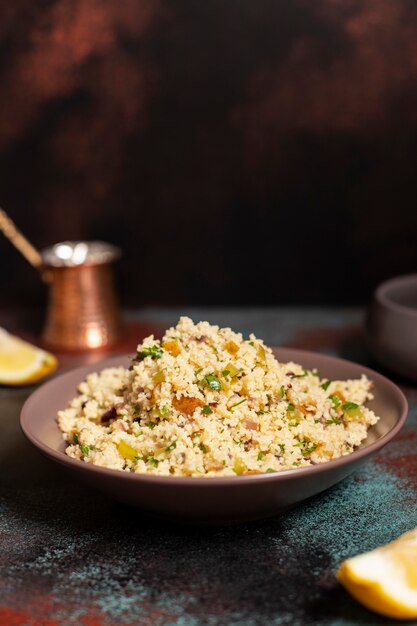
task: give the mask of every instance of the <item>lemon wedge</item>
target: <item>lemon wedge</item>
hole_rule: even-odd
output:
[[[43,378],[56,369],[57,365],[57,360],[53,355],[30,344],[9,333],[0,327],[0,384],[13,385],[22,385],[34,383]]]
[[[351,594],[357,600],[369,609],[388,617],[398,619],[417,619],[417,528],[399,537],[394,541],[373,551],[345,560],[337,573],[338,579]]]

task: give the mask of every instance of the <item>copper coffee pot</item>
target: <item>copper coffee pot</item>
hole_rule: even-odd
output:
[[[121,251],[113,245],[98,241],[68,241],[56,244],[40,252],[20,233],[10,218],[0,208],[0,228],[6,236],[34,267],[39,270],[43,279],[49,286],[49,295],[45,325],[41,336],[47,345],[57,349],[74,350],[87,350],[104,347],[113,343],[119,338],[121,330],[120,313],[115,290],[112,264],[121,255]]]

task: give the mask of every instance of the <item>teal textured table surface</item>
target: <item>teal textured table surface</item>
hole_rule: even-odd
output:
[[[220,528],[183,527],[147,519],[139,511],[111,500],[73,480],[30,446],[21,433],[18,422],[22,403],[33,389],[0,388],[1,435],[0,440],[0,525],[1,547],[0,574],[0,626],[108,626],[112,625],[187,626],[382,625],[396,623],[371,613],[356,603],[335,580],[335,572],[342,559],[376,547],[417,526],[417,388],[413,384],[389,375],[404,391],[411,407],[407,423],[400,435],[363,468],[333,488],[284,515],[256,523]],[[363,314],[360,310],[308,309],[153,309],[125,313],[130,341],[122,346],[133,345],[153,328],[157,334],[183,314],[231,327],[246,334],[253,332],[271,345],[282,345],[335,354],[377,369],[367,353],[363,329]],[[0,323],[26,334],[13,315],[0,315]],[[75,365],[75,359],[61,361],[66,367]]]

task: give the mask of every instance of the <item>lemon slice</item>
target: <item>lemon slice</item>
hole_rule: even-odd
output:
[[[399,537],[394,541],[373,551],[354,557],[343,562],[337,574],[338,579],[351,594],[356,599],[368,608],[385,616],[398,619],[417,619],[417,528]]]
[[[15,385],[23,385],[33,383],[43,378],[53,371],[57,366],[57,360],[53,355],[30,344],[9,333],[0,327],[0,384]]]

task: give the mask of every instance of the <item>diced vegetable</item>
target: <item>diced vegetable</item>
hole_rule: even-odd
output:
[[[320,386],[322,389],[326,391],[330,385],[331,384],[331,380],[327,380],[323,382]]]
[[[176,440],[175,440],[168,446],[165,449],[166,452],[170,452],[174,450],[176,447]]]
[[[225,343],[224,347],[227,352],[232,355],[236,355],[239,350],[239,346],[234,342],[233,341],[229,341]]]
[[[281,398],[283,398],[285,394],[285,390],[283,384],[280,388],[280,394]]]
[[[174,340],[169,340],[171,341],[165,341],[163,344],[163,348],[168,352],[174,357],[178,356],[181,352],[178,342]]]
[[[201,400],[193,397],[182,396],[179,398],[174,397],[172,403],[175,409],[190,416],[194,413],[197,407],[203,407],[205,403]]]
[[[123,440],[121,440],[118,445],[118,451],[120,455],[124,458],[133,462],[137,461],[138,452],[137,450],[128,444]]]
[[[206,415],[212,414],[213,412],[209,405],[204,405],[202,409],[202,412]]]
[[[202,443],[201,444],[200,442],[199,447],[205,455],[208,451],[208,450],[206,446]]]
[[[90,451],[90,447],[88,445],[80,444],[80,448],[82,453],[85,455],[89,455]]]
[[[166,381],[166,378],[164,370],[160,370],[154,374],[153,379],[155,383],[161,383]]]
[[[247,471],[247,467],[243,461],[239,457],[235,457],[233,468],[233,470],[237,475],[241,475],[245,473]]]
[[[229,362],[226,367],[226,370],[223,371],[228,371],[228,375],[232,378],[236,377],[240,372],[240,371],[236,366]],[[223,375],[225,375],[224,372]]]
[[[263,452],[259,452],[257,456],[257,460],[260,461],[262,460],[264,455]]]

